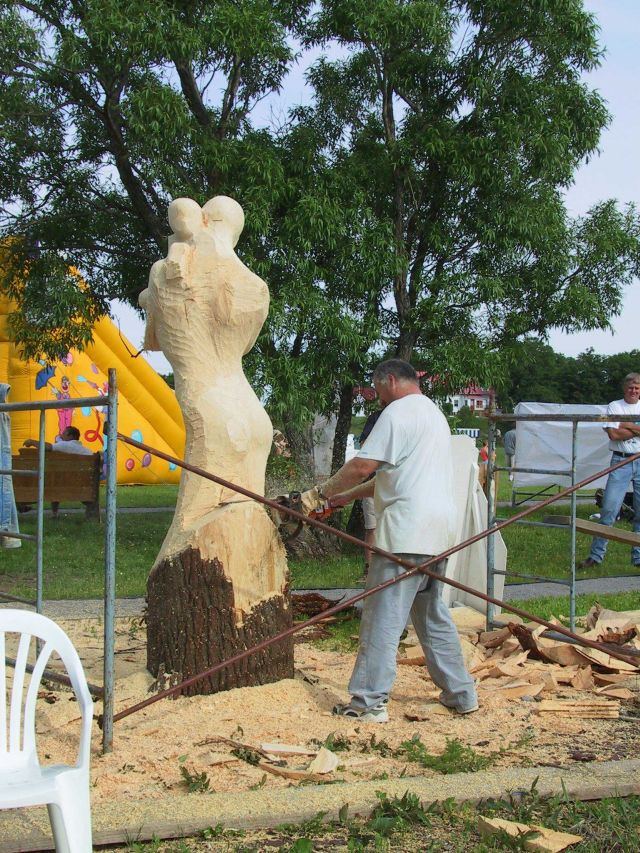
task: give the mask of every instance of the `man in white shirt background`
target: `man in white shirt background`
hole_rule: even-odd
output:
[[[372,376],[379,398],[386,405],[359,454],[344,465],[329,481],[318,488],[332,506],[343,506],[355,499],[373,495],[377,519],[376,546],[418,564],[455,545],[456,513],[453,494],[453,473],[451,435],[446,419],[436,405],[421,393],[417,375],[410,364],[397,358],[380,363]],[[435,684],[441,689],[440,702],[462,714],[478,710],[475,682],[465,669],[457,630],[441,597],[441,583],[419,573],[364,600],[358,656],[349,685],[351,703],[335,706],[334,713],[368,722],[388,721],[387,698],[395,679],[398,641],[410,616],[423,649],[427,668]],[[406,571],[391,560],[373,554],[366,585],[368,589]],[[444,560],[429,567],[443,576],[447,565]],[[364,482],[374,472],[374,479]]]
[[[609,446],[612,452],[611,465],[616,464],[631,456],[640,452],[640,373],[629,373],[623,381],[623,399],[610,402],[606,413],[616,420],[604,425],[609,438]],[[609,526],[613,525],[617,518],[630,483],[633,482],[634,504],[633,531],[640,534],[640,461],[635,461],[610,473],[608,477],[602,501],[599,523]],[[603,562],[609,541],[600,537],[593,538],[589,557],[577,566],[581,569],[591,568]],[[631,555],[632,565],[640,567],[640,546],[633,546]]]
[[[76,427],[68,426],[63,431],[55,443],[45,442],[45,450],[68,453],[79,455],[92,455],[93,451],[83,445],[80,440],[80,432]],[[23,442],[23,446],[28,447],[39,447],[39,441],[32,439],[28,439]]]

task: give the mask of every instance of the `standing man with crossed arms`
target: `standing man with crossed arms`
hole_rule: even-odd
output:
[[[616,464],[631,456],[640,452],[640,374],[635,372],[627,375],[623,383],[623,399],[610,402],[606,414],[618,420],[602,425],[610,440],[609,447],[612,452],[611,465]],[[640,534],[640,461],[636,461],[609,473],[602,501],[600,516],[600,524],[612,526],[617,518],[630,482],[633,482],[634,502],[633,531]],[[588,569],[600,564],[606,555],[608,541],[601,537],[594,537],[589,556],[577,566],[581,569]],[[640,546],[633,546],[631,554],[633,566],[640,567]]]
[[[355,499],[374,495],[377,520],[376,545],[414,563],[420,563],[454,545],[456,514],[454,502],[451,436],[447,421],[435,404],[421,393],[417,375],[410,364],[397,358],[380,363],[372,376],[379,398],[386,406],[358,456],[350,460],[319,490],[332,506],[343,506]],[[440,702],[462,714],[478,710],[475,682],[465,669],[457,630],[442,599],[442,584],[419,573],[367,598],[363,603],[359,653],[349,685],[351,703],[334,707],[334,714],[369,722],[388,722],[387,700],[395,678],[398,641],[410,615],[425,654],[426,666],[435,684],[441,689]],[[368,589],[405,571],[402,567],[374,552],[367,581]],[[443,576],[446,568],[445,560],[429,567]],[[362,482],[373,473],[377,474],[373,480]]]

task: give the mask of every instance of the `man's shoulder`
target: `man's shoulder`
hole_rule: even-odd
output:
[[[608,412],[618,412],[622,413],[627,412],[635,412],[640,411],[640,403],[627,403],[624,399],[625,398],[612,401],[608,404]]]

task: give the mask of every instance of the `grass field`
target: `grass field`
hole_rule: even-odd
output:
[[[85,521],[82,513],[65,513],[65,504],[57,521],[45,515],[45,582],[44,595],[46,599],[100,597],[103,589],[104,526],[94,521]],[[119,486],[117,498],[118,508],[167,508],[166,512],[134,513],[118,513],[116,558],[117,578],[117,594],[124,597],[144,595],[147,576],[171,521],[178,486],[159,485],[155,486]],[[569,577],[569,530],[515,525],[504,530],[503,535],[508,551],[508,569],[515,573],[554,577]],[[322,559],[294,559],[289,562],[293,588],[312,588],[353,587],[362,575],[364,558],[358,553],[351,552]],[[0,551],[0,591],[29,597],[34,593],[35,544],[25,542],[21,549]],[[579,572],[577,577],[613,576],[638,573],[631,564],[629,547],[611,542],[606,560],[597,571]],[[35,515],[31,512],[20,519],[22,533],[35,533]],[[578,533],[577,550],[579,560],[587,556],[590,538]],[[550,507],[532,517],[540,521],[542,515],[568,514],[569,506]],[[499,499],[509,500],[511,492],[508,478],[502,477]],[[588,518],[595,508],[590,501],[578,505],[578,516]],[[509,517],[519,510],[509,507],[498,510],[500,515]],[[519,581],[514,573],[507,578],[508,583]]]

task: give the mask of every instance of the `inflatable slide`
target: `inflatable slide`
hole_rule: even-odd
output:
[[[183,456],[185,435],[182,417],[174,392],[142,357],[134,357],[136,350],[123,336],[108,317],[102,318],[93,329],[93,341],[84,352],[71,350],[57,363],[23,361],[15,345],[9,339],[7,319],[12,304],[0,295],[0,381],[12,385],[8,402],[27,402],[100,396],[106,395],[108,368],[116,368],[119,397],[118,431],[179,458]],[[49,409],[46,414],[46,440],[53,443],[66,426],[72,425],[80,429],[82,444],[95,451],[103,451],[106,439],[103,432],[106,408]],[[117,483],[178,483],[181,473],[175,466],[121,443],[118,449]],[[26,438],[38,438],[39,412],[19,412],[11,415],[12,452],[16,454]]]

